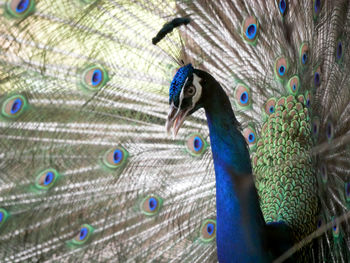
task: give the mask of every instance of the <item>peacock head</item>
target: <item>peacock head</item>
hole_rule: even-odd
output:
[[[169,133],[172,127],[174,138],[184,121],[186,117],[190,115],[197,110],[204,106],[201,100],[202,94],[201,78],[196,74],[196,71],[191,64],[187,64],[179,69],[175,75],[171,83],[169,91],[169,99],[170,109],[167,120],[166,125],[167,132]]]

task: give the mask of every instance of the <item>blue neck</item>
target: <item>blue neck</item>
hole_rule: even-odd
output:
[[[265,262],[267,257],[262,246],[264,220],[260,208],[258,198],[253,179],[249,152],[244,138],[238,128],[238,124],[232,110],[231,105],[226,95],[218,83],[213,91],[212,89],[210,99],[206,101],[204,106],[206,113],[210,134],[210,138],[216,176],[216,197],[217,219],[217,230],[216,234],[217,250],[219,262]]]

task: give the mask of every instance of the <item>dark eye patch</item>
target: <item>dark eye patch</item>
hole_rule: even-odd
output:
[[[184,98],[182,101],[181,105],[181,109],[184,109],[190,107],[192,104],[192,98],[190,97],[188,98]]]

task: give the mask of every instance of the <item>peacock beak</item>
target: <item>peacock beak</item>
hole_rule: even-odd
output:
[[[176,107],[172,104],[171,104],[166,123],[166,129],[169,135],[170,133],[171,127],[173,130],[173,137],[175,138],[185,119],[191,109],[191,108],[181,110],[183,109],[181,109]]]

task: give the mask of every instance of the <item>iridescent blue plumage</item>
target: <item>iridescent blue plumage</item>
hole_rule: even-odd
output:
[[[260,208],[257,193],[253,181],[252,170],[249,151],[245,139],[241,133],[238,122],[235,117],[228,98],[221,86],[212,76],[201,70],[193,69],[191,65],[189,70],[193,70],[193,75],[191,79],[199,79],[201,84],[192,82],[188,84],[194,86],[201,91],[201,97],[194,108],[204,107],[206,113],[210,134],[211,147],[213,156],[216,181],[216,198],[217,224],[216,237],[218,258],[220,262],[267,262],[269,257],[263,249],[264,230],[265,224]],[[169,91],[173,96],[175,86],[177,94],[180,94],[186,80],[189,75],[189,71],[187,66],[182,68],[176,73]]]
[[[251,238],[257,233],[261,233],[264,222],[260,211],[256,192],[253,184],[247,185],[244,189],[244,182],[242,186],[235,176],[248,181],[252,174],[249,153],[244,138],[236,125],[232,125],[234,117],[229,104],[222,104],[222,100],[216,99],[211,106],[206,108],[206,114],[209,128],[216,178],[216,196],[217,218],[217,243],[218,257],[220,262],[262,262],[266,260],[261,249],[261,235],[256,235],[255,239]],[[245,211],[241,203],[242,199],[236,188],[241,188],[249,198],[245,200],[249,211]]]
[[[179,68],[172,81],[170,85],[169,94],[169,102],[173,101],[176,107],[177,106],[179,105],[179,99],[181,90],[186,81],[188,77],[192,75],[193,71],[193,68],[191,64],[188,64],[184,66],[180,68]]]

